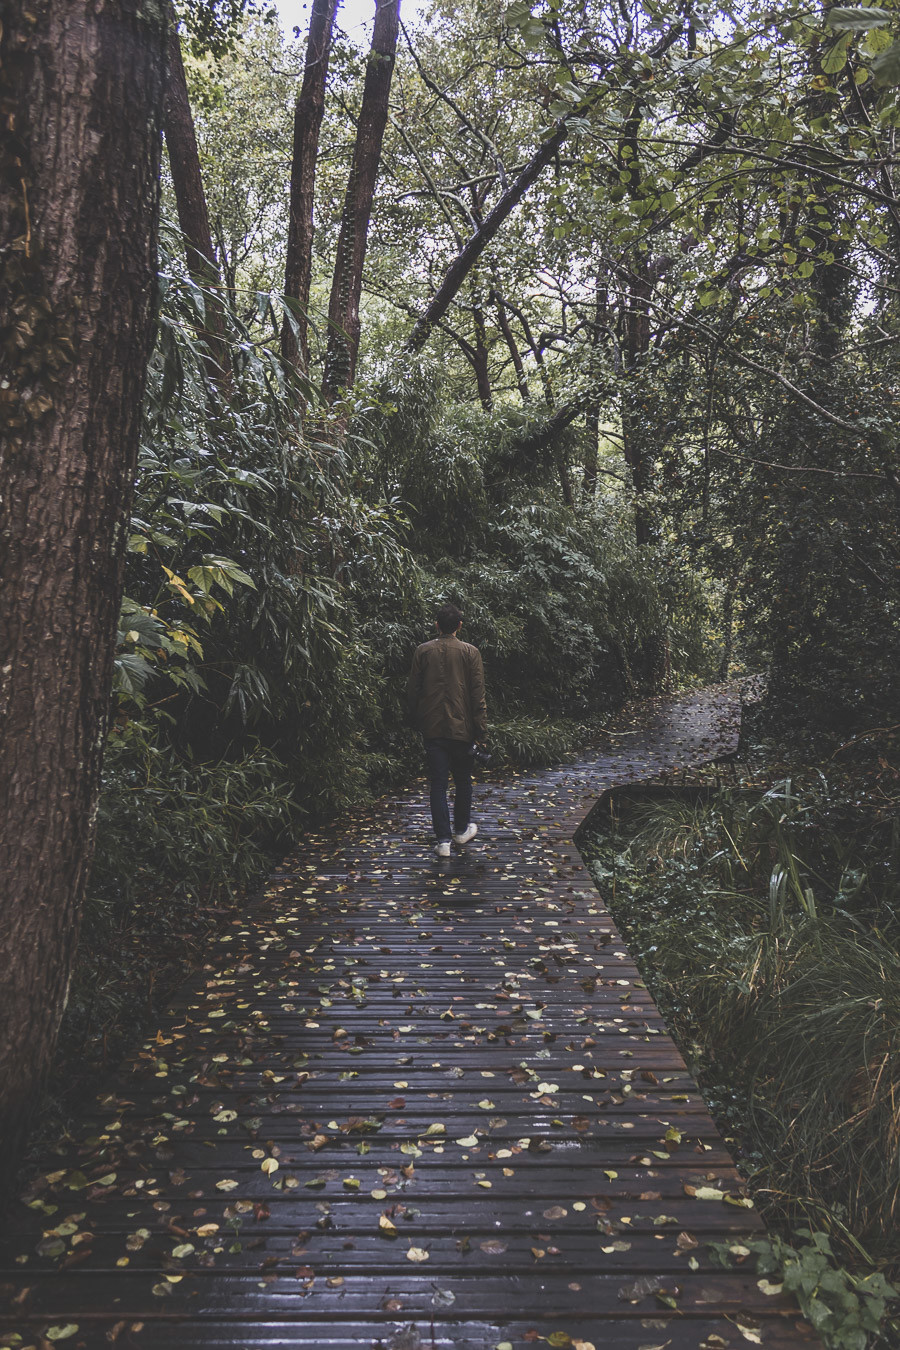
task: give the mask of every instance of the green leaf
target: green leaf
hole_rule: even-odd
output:
[[[900,42],[896,42],[884,52],[871,62],[871,71],[877,83],[883,86],[900,84]]]
[[[831,46],[825,53],[822,60],[822,69],[825,74],[834,74],[842,70],[846,63],[848,49],[853,34],[847,33]]]
[[[884,26],[890,22],[891,16],[887,10],[873,6],[869,8],[849,7],[837,7],[830,10],[826,21],[828,27],[838,31],[860,32]]]

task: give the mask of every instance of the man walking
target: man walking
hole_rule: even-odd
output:
[[[488,734],[482,657],[475,647],[458,639],[463,615],[454,604],[444,604],[436,615],[437,637],[419,646],[415,651],[407,687],[407,701],[412,722],[423,735],[430,790],[430,806],[436,841],[435,853],[440,858],[450,857],[450,837],[459,845],[465,844],[477,834],[477,826],[470,821],[472,798],[472,746]],[[447,792],[451,772],[455,787],[452,833]]]

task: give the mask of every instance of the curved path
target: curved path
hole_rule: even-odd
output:
[[[554,771],[523,774],[476,789],[479,838],[445,864],[432,859],[422,789],[412,790],[312,837],[275,873],[259,906],[222,936],[208,966],[85,1119],[64,1153],[52,1158],[2,1247],[6,1345],[40,1346],[44,1333],[68,1346],[379,1348],[383,1350],[517,1350],[533,1343],[610,1350],[734,1350],[760,1344],[774,1350],[817,1344],[789,1300],[762,1292],[751,1268],[725,1272],[709,1262],[707,1243],[761,1230],[733,1163],[572,842],[573,832],[604,788],[734,752],[739,717],[735,690],[722,687],[633,708],[590,755]]]

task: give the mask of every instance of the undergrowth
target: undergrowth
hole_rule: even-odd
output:
[[[595,878],[736,1155],[775,1238],[756,1252],[762,1274],[777,1267],[833,1350],[859,1350],[868,1345],[900,1269],[900,932],[900,849],[896,776],[889,764],[892,750],[882,748],[868,774],[801,770],[762,791],[748,782],[724,789],[687,789],[667,795],[620,795],[610,829],[595,829],[586,845]],[[891,1325],[877,1345],[895,1346],[900,1325]],[[750,1249],[738,1245],[728,1259],[749,1260]]]

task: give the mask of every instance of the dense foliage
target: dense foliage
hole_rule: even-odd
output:
[[[763,1275],[777,1269],[799,1293],[805,1310],[833,1350],[863,1350],[885,1311],[883,1273],[896,1283],[900,1261],[894,1218],[900,1173],[898,1095],[897,999],[900,994],[900,903],[896,776],[859,744],[835,748],[826,774],[807,766],[763,791],[749,777],[727,789],[700,786],[622,795],[612,831],[599,830],[588,846],[595,878],[747,1176],[776,1241],[755,1247]],[[756,777],[773,772],[773,747],[757,751]],[[748,1248],[725,1244],[725,1263],[748,1259]],[[886,1346],[897,1329],[884,1331]]]

